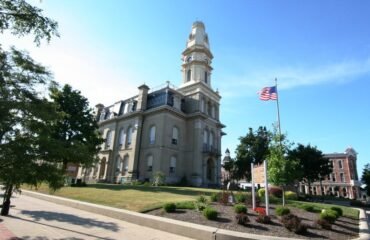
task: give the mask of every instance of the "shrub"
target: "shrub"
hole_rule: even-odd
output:
[[[247,199],[247,198],[246,194],[245,194],[241,192],[237,192],[239,193],[235,194],[235,201],[238,203],[245,203]]]
[[[235,213],[239,214],[240,213],[247,213],[247,207],[243,204],[236,204],[235,206],[234,204],[234,209]]]
[[[284,195],[286,200],[298,200],[298,197],[296,193],[291,191],[286,191]]]
[[[176,203],[176,208],[179,209],[195,209],[195,205],[194,202],[190,201],[183,201],[185,202],[180,202]]]
[[[152,185],[157,187],[158,186],[164,185],[166,181],[166,176],[163,172],[159,171],[157,171],[153,176],[153,181]]]
[[[209,220],[213,220],[217,219],[218,212],[213,208],[209,206],[207,207],[203,210],[203,215]]]
[[[176,204],[174,203],[165,203],[163,207],[164,211],[169,213],[171,212],[175,212],[176,210]]]
[[[219,198],[219,193],[212,193],[210,197],[211,201],[213,202],[217,202]]]
[[[269,195],[271,195],[275,197],[280,198],[282,197],[282,189],[277,187],[270,187],[269,190]]]
[[[202,211],[207,207],[209,206],[205,203],[203,202],[195,202],[195,209],[200,212]]]
[[[301,223],[301,219],[295,215],[291,214],[287,214],[289,215],[284,215],[281,220],[281,221],[286,229],[287,228],[288,230],[298,234],[302,234],[306,232],[307,230],[307,226]]]
[[[256,218],[256,220],[257,222],[266,224],[271,223],[271,218],[269,216],[263,215],[258,215]]]
[[[362,207],[364,207],[364,203],[362,201],[358,200],[351,200],[350,203],[351,206]]]
[[[330,222],[324,219],[318,219],[316,222],[322,229],[331,230],[332,226]]]
[[[286,215],[290,213],[290,209],[282,206],[278,206],[280,207],[276,207],[275,211],[276,213],[276,215],[281,216]]]
[[[257,193],[258,193],[259,198],[264,198],[265,196],[265,189],[264,188],[260,188]]]
[[[341,217],[342,215],[343,217],[343,212],[342,208],[333,206],[333,207],[330,208],[330,210],[332,210],[336,212],[337,218]]]
[[[205,195],[201,195],[197,197],[196,201],[199,203],[207,203],[207,199]]]
[[[299,207],[303,209],[306,211],[310,212],[314,212],[315,211],[315,207],[312,205],[308,204],[304,204]]]
[[[328,222],[332,224],[333,223],[334,223],[337,218],[337,213],[335,211],[328,209],[324,209],[320,214],[320,219],[324,219],[328,221]]]
[[[249,221],[249,219],[246,213],[238,213],[235,218],[236,218],[237,224],[243,225],[245,226]]]
[[[87,186],[86,182],[78,182],[70,185],[72,186],[70,187],[87,187]]]

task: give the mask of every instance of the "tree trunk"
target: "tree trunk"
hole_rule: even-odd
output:
[[[281,186],[282,192],[282,202],[284,208],[285,206],[285,193],[284,186]]]
[[[10,205],[11,201],[10,201],[13,191],[13,185],[11,184],[9,184],[6,188],[4,195],[3,204],[0,215],[1,214],[3,216],[7,216],[9,213]]]
[[[308,181],[308,192],[309,196],[313,195],[311,193],[311,183],[312,182]]]

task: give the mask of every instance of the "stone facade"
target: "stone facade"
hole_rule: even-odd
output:
[[[322,189],[319,182],[315,182],[311,184],[311,189],[309,189],[308,185],[300,182],[300,192],[308,194],[310,192],[314,195],[330,195],[352,199],[356,199],[360,198],[360,182],[358,181],[357,166],[357,155],[356,151],[352,148],[348,148],[344,153],[339,153],[325,154],[325,157],[329,158],[330,162],[332,165],[332,173],[328,176],[322,181]]]
[[[151,181],[155,172],[161,172],[165,174],[167,182],[175,183],[185,177],[194,186],[206,186],[219,185],[221,176],[221,144],[222,128],[226,127],[220,122],[219,110],[221,96],[211,88],[211,64],[213,57],[209,47],[208,37],[203,22],[194,22],[185,50],[182,54],[182,84],[177,88],[168,83],[161,88],[150,90],[148,86],[142,85],[138,87],[138,95],[117,102],[109,106],[97,105],[96,110],[99,121],[99,129],[105,141],[99,154],[99,162],[94,168],[82,170],[79,176],[87,181],[102,181],[118,183],[128,182],[134,180]]]

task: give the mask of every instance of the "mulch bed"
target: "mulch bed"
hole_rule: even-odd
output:
[[[210,204],[219,212],[218,219],[215,221],[207,220],[202,214],[202,213],[195,210],[179,209],[174,213],[167,213],[161,209],[157,209],[147,213],[149,214],[184,221],[204,225],[235,231],[255,234],[294,238],[309,239],[327,239],[344,240],[356,238],[359,236],[359,229],[358,220],[344,217],[340,217],[332,226],[332,230],[321,229],[315,222],[319,217],[319,213],[312,213],[301,209],[290,207],[291,213],[303,220],[301,221],[309,226],[307,233],[303,235],[299,235],[289,231],[280,223],[280,217],[275,216],[274,205],[271,206],[270,215],[273,223],[265,224],[256,222],[257,213],[248,208],[248,217],[250,221],[245,227],[236,223],[234,210],[231,206],[227,206],[217,203]]]

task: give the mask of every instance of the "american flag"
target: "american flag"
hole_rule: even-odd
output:
[[[266,101],[271,100],[277,100],[277,90],[276,86],[272,86],[274,87],[265,87],[259,92],[260,98],[260,100]]]

